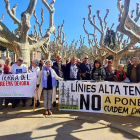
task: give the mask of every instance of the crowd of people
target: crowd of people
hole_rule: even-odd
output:
[[[66,59],[65,63],[62,62],[62,58],[59,54],[53,63],[51,60],[45,60],[47,61],[35,59],[32,60],[29,68],[27,69],[26,65],[24,64],[24,60],[20,57],[18,58],[16,63],[12,63],[10,58],[8,57],[5,62],[4,60],[0,58],[0,75],[7,74],[13,74],[30,73],[35,72],[37,77],[36,88],[36,93],[35,97],[37,104],[36,102],[36,106],[37,108],[40,104],[40,100],[41,94],[43,94],[45,111],[45,115],[49,114],[50,115],[52,114],[51,107],[52,102],[54,107],[56,106],[56,94],[58,90],[57,89],[59,86],[59,81],[62,80],[84,80],[105,81],[115,81],[122,82],[126,80],[126,82],[140,82],[140,69],[139,58],[135,57],[133,59],[133,64],[131,64],[131,61],[128,61],[127,66],[127,71],[128,72],[124,71],[124,65],[119,63],[118,68],[114,68],[113,61],[106,59],[104,65],[102,65],[100,60],[95,60],[93,64],[89,63],[88,60],[88,56],[85,56],[82,63],[79,59],[74,56],[70,59],[70,58]],[[12,103],[12,107],[14,108],[18,106],[20,102],[20,98],[11,98],[9,99],[5,98],[5,107],[7,107],[10,102]],[[26,106],[27,98],[22,98],[23,107],[25,107]],[[30,106],[34,106],[34,97],[32,97],[32,102]]]

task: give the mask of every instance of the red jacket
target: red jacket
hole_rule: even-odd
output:
[[[10,69],[7,65],[4,65],[4,74],[8,74]]]

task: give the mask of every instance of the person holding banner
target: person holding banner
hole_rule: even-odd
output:
[[[113,63],[110,59],[108,62],[108,67],[105,68],[106,74],[105,82],[106,81],[116,81],[116,74],[117,70],[113,67]]]
[[[6,64],[5,66],[5,63],[3,59],[0,59],[0,75],[7,74],[8,74],[10,69],[9,68]]]
[[[104,80],[106,78],[106,74],[104,69],[105,68],[101,67],[101,63],[100,60],[95,60],[94,63],[94,67],[92,71],[92,80],[99,81]]]
[[[0,75],[8,74],[10,69],[9,68],[6,64],[5,66],[5,63],[3,59],[0,59]],[[5,107],[7,107],[10,101],[11,103],[11,100],[10,99],[6,99],[5,97]],[[3,100],[2,98],[1,101]]]
[[[33,59],[32,62],[32,69],[28,72],[35,72],[37,77],[37,79],[40,73],[40,68],[38,67],[39,63],[39,60],[37,59]],[[37,100],[36,108],[37,107],[41,104],[40,103],[39,100]],[[33,106],[34,104],[34,96],[32,99],[32,102],[30,106]]]
[[[53,63],[51,60],[46,60],[45,65],[46,63],[46,67],[44,67],[42,71],[41,71],[39,76],[37,80],[37,85],[36,89],[38,94],[37,96],[38,96],[40,100],[41,93],[43,88],[43,93],[44,101],[45,113],[43,114],[48,115],[46,114],[50,115],[52,114],[51,109],[51,102],[53,103],[56,99],[56,91],[57,81],[55,80],[63,80],[63,78],[59,77],[56,73],[51,67],[52,67]]]
[[[125,71],[123,71],[124,69],[124,65],[123,64],[119,64],[118,66],[118,70],[116,74],[116,80],[120,82],[124,81],[126,79],[126,75],[127,76]]]
[[[71,62],[66,65],[65,76],[66,80],[80,80],[80,76],[78,64],[77,66],[76,61],[77,60],[76,57],[73,56],[71,60]]]
[[[16,74],[27,73],[27,69],[25,64],[23,64],[23,58],[19,57],[17,60],[17,63],[14,63],[11,68],[9,72],[9,74]],[[20,99],[13,99],[12,104],[12,108],[18,107],[16,106],[20,103]],[[26,99],[22,99],[23,105],[24,108],[26,105],[27,100]]]
[[[137,82],[135,83],[140,82],[140,69],[139,58],[135,57],[133,59],[133,65],[129,66],[127,70],[127,74],[130,81],[131,82]]]

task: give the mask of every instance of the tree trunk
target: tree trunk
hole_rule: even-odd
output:
[[[118,59],[114,59],[114,66],[117,70],[118,68],[118,66],[120,62],[120,58],[116,58]]]
[[[23,63],[27,65],[27,69],[30,65],[30,55],[29,44],[27,43],[23,43],[22,45],[21,43],[20,50],[20,55],[17,55],[23,58]]]

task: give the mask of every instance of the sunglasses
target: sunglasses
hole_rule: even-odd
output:
[[[18,61],[22,62],[24,61],[19,59]]]
[[[83,59],[87,59],[89,58],[85,58]]]

